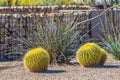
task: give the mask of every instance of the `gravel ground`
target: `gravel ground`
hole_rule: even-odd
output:
[[[77,64],[75,64],[75,62],[77,61],[73,60],[72,62],[73,64],[74,62],[74,64],[66,65],[51,65],[48,67],[48,71],[40,73],[41,72],[37,73],[33,73],[26,70],[23,65],[22,61],[6,62],[0,62],[0,80],[120,80],[120,61],[117,61],[113,60],[111,56],[109,56],[107,60],[107,61],[104,66],[94,67],[87,68],[81,67]]]

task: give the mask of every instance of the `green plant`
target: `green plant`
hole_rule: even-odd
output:
[[[80,64],[85,67],[88,67],[98,65],[100,61],[102,55],[101,52],[100,48],[97,44],[93,43],[87,43],[83,45],[82,45],[78,50],[76,53],[76,58],[79,64]]]
[[[73,3],[75,1],[73,0],[0,0],[0,6],[34,6],[38,5],[36,6],[40,5],[44,6],[45,5],[68,5]],[[76,4],[80,4],[81,2],[81,0],[78,0],[74,3]]]
[[[0,6],[7,6],[8,5],[8,1],[6,0],[0,0]]]
[[[17,0],[0,0],[0,6],[15,6],[17,2]]]
[[[32,6],[41,5],[43,2],[43,0],[0,0],[0,6]]]
[[[73,2],[71,3],[78,4],[82,4],[82,0],[73,0]]]
[[[84,4],[95,4],[96,2],[96,0],[82,0],[81,2]]]
[[[96,2],[96,0],[90,0],[89,4],[95,4]]]
[[[42,0],[44,1],[40,4],[37,5],[54,5],[55,1],[56,0]]]
[[[46,71],[49,63],[50,59],[49,55],[47,51],[41,48],[35,48],[30,50],[25,54],[25,55],[23,59],[25,68],[27,68],[29,71],[34,72],[42,71]]]
[[[40,5],[44,5],[42,6],[47,5],[64,5],[77,4],[94,4],[95,2],[95,0],[0,0],[0,6],[9,6],[7,5],[14,6],[35,6],[38,5],[36,6]]]
[[[102,47],[101,50],[101,55],[102,53],[101,59],[99,63],[99,65],[104,65],[104,63],[105,63],[107,59],[107,54],[108,54]]]
[[[17,0],[11,0],[11,3],[9,3],[13,6],[15,6],[17,2]]]
[[[25,43],[28,47],[32,48],[37,47],[42,47],[47,50],[50,54],[50,63],[66,63],[70,61],[70,57],[75,51],[74,45],[73,45],[76,41],[77,40],[76,36],[78,36],[78,35],[81,31],[82,30],[72,31],[71,32],[69,31],[72,27],[72,24],[73,26],[75,22],[76,24],[75,20],[71,21],[72,22],[67,21],[66,22],[63,16],[62,16],[57,18],[57,16],[54,20],[54,18],[49,18],[45,17],[47,18],[46,21],[42,20],[43,21],[38,21],[37,25],[35,30],[32,30],[32,33],[31,33],[27,35],[27,40],[26,38]],[[64,19],[64,21],[62,20]],[[77,19],[77,16],[76,17]],[[37,18],[36,19],[37,21]]]
[[[63,5],[67,4],[71,4],[72,2],[72,0],[55,0],[55,4],[61,5],[65,4]]]
[[[119,60],[120,60],[120,42],[119,41],[115,41],[107,42],[109,41],[104,41],[104,43],[106,46],[109,52],[113,55],[114,59]]]
[[[106,47],[110,54],[111,53],[114,57],[115,59],[120,60],[120,49],[119,51],[120,47],[120,30],[119,26],[120,28],[119,23],[117,19],[117,18],[119,14],[117,11],[118,7],[119,6],[112,8],[111,8],[107,11],[105,13],[105,17],[106,23],[104,23],[102,17],[100,17],[100,20],[102,28],[103,35],[101,36],[100,37],[100,38],[104,43]],[[108,8],[107,5],[113,6],[114,5],[113,1],[114,3],[114,0],[112,0],[108,2],[107,1],[103,2],[106,3],[104,5],[104,9],[107,9]],[[113,9],[116,8],[116,10]]]
[[[115,0],[113,1],[117,4],[120,4],[120,0]]]
[[[24,6],[35,6],[40,4],[43,3],[43,0],[17,0],[17,5]]]

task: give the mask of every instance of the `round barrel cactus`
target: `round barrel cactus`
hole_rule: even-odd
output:
[[[89,67],[94,66],[99,64],[101,57],[101,55],[102,57],[100,48],[97,44],[93,43],[87,43],[83,45],[78,49],[78,51],[76,53],[76,58],[79,64],[85,67]]]
[[[99,63],[99,65],[104,65],[105,62],[107,58],[107,53],[102,47],[101,50],[101,55],[102,53],[101,59]]]
[[[34,72],[46,71],[49,63],[50,59],[48,52],[42,48],[35,48],[30,50],[25,54],[25,55],[23,59],[25,68],[27,68],[29,71]]]

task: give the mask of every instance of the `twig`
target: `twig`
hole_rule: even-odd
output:
[[[117,7],[119,7],[120,5],[116,5],[111,7],[110,7],[106,9],[100,14],[97,16],[93,17],[93,18],[82,21],[73,26],[70,31],[74,30],[78,25],[91,21],[99,17],[100,17],[110,9]]]

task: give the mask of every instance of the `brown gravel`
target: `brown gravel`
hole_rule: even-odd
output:
[[[89,68],[85,68],[81,67],[77,64],[71,65],[73,64],[69,65],[50,65],[48,69],[48,71],[42,73],[38,72],[40,73],[33,73],[26,70],[23,65],[22,61],[8,62],[0,62],[0,80],[120,80],[120,61],[116,61],[111,58],[111,56],[110,55],[108,59],[107,60],[107,61],[104,66],[95,67]],[[71,61],[74,63],[77,61]]]

